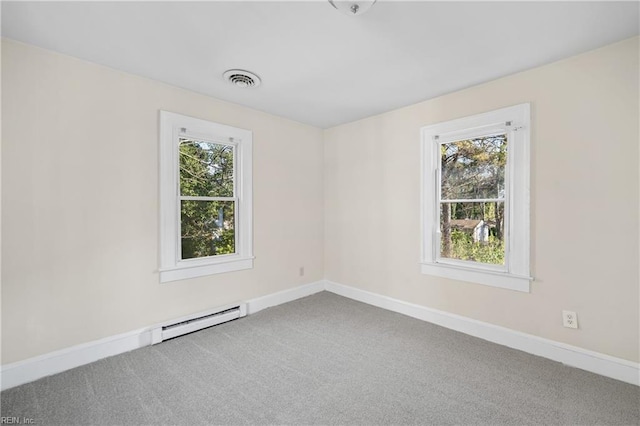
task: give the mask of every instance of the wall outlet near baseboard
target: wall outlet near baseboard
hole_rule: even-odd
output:
[[[564,327],[577,329],[578,327],[578,323],[577,316],[576,312],[563,310],[562,313],[563,321],[563,325]]]
[[[301,277],[304,276],[305,273],[304,266],[301,266],[299,269],[299,274]]]

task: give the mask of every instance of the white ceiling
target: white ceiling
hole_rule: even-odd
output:
[[[401,107],[602,46],[639,34],[639,4],[635,2],[403,2],[379,0],[365,15],[346,16],[331,7],[328,1],[279,2],[2,2],[2,36],[53,50],[323,128],[330,127]],[[262,85],[254,89],[239,89],[224,81],[221,73],[230,68],[248,69],[262,77]]]

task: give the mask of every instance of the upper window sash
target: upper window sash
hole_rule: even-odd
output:
[[[443,145],[448,145],[461,142],[468,140],[480,139],[504,135],[506,140],[505,143],[507,146],[507,163],[511,162],[509,158],[510,153],[508,139],[507,140],[508,133],[503,131],[498,133],[490,133],[480,136],[470,136],[443,142],[436,138],[433,144],[434,151],[432,155],[438,156],[440,160],[436,164],[436,174],[435,178],[437,186],[437,191],[438,203],[445,202],[451,203],[468,201],[471,202],[477,202],[504,201],[508,193],[508,164],[505,165],[504,175],[502,177],[502,181],[503,187],[501,191],[498,186],[497,192],[493,194],[484,192],[484,195],[495,195],[494,197],[486,196],[466,197],[462,196],[454,197],[443,197],[443,184],[445,172],[442,167],[442,149]]]
[[[501,122],[479,126],[472,128],[468,128],[457,130],[444,131],[434,135],[433,136],[435,143],[444,144],[455,142],[468,139],[479,138],[500,134],[508,133],[513,124],[506,121],[499,121]]]
[[[178,168],[177,193],[179,197],[185,197],[193,199],[230,199],[237,198],[238,186],[237,187],[238,178],[237,174],[238,166],[238,156],[240,155],[237,142],[232,138],[226,138],[231,140],[224,141],[220,140],[221,138],[214,139],[205,137],[197,136],[187,132],[179,134],[175,148],[177,151],[176,155],[178,159],[180,155],[180,150],[181,140],[185,139],[203,143],[207,143],[215,145],[226,146],[232,148],[232,155],[233,161],[232,168],[233,172],[232,175],[233,183],[232,190],[233,192],[231,196],[209,196],[201,195],[191,196],[182,194],[182,190],[180,182],[180,168]]]

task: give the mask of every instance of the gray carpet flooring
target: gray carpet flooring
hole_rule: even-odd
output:
[[[116,356],[1,392],[1,415],[33,418],[36,424],[86,425],[197,424],[363,424],[499,425],[560,424],[638,425],[640,421],[640,388],[491,343],[424,322],[324,292],[157,345]]]

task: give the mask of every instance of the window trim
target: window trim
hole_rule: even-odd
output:
[[[159,177],[160,191],[160,269],[160,283],[253,268],[252,173],[252,131],[160,110],[160,173]],[[234,157],[234,179],[236,203],[236,253],[182,260],[180,253],[180,227],[179,160],[178,145],[180,137],[186,137],[235,146]]]
[[[525,292],[530,292],[530,236],[530,103],[525,103],[484,113],[421,127],[421,272],[425,274]],[[479,264],[475,265],[470,262],[443,261],[437,258],[437,238],[439,198],[437,191],[440,185],[439,178],[436,178],[440,156],[439,149],[441,143],[454,141],[475,136],[485,135],[488,130],[505,129],[509,143],[505,187],[507,193],[505,199],[505,268],[502,272],[488,265]]]

